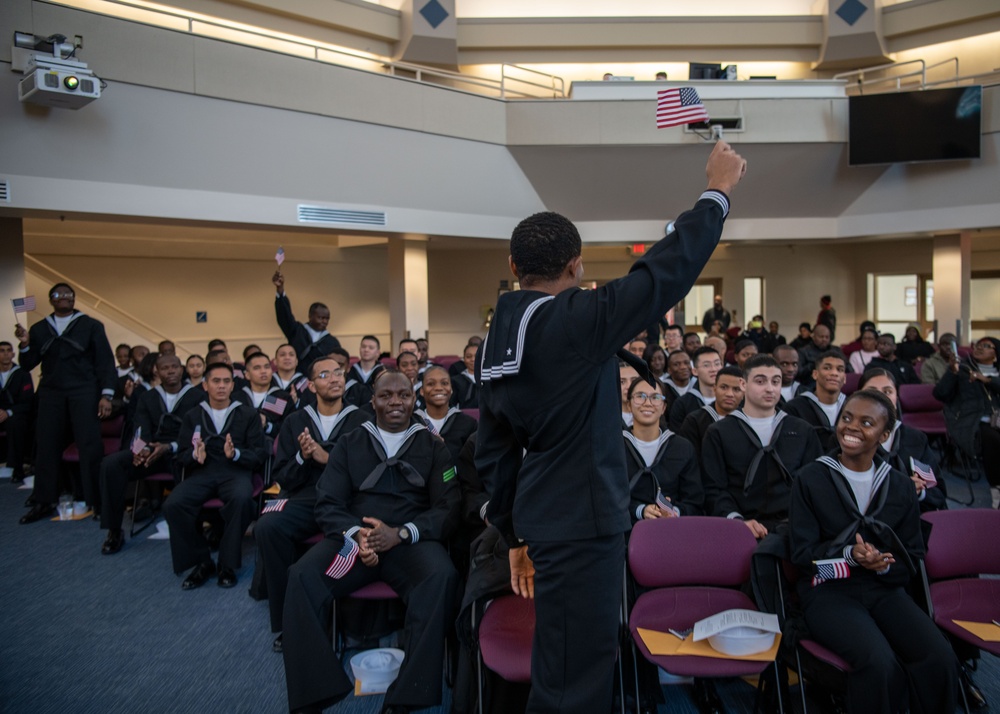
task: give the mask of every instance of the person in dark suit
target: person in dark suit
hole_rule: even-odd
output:
[[[265,452],[261,421],[256,410],[232,399],[233,383],[232,368],[222,362],[207,366],[204,383],[208,399],[185,414],[180,431],[178,461],[186,470],[186,476],[166,500],[163,511],[169,525],[171,553],[175,574],[193,568],[182,584],[182,589],[188,590],[200,587],[216,572],[209,545],[202,532],[200,514],[204,502],[212,498],[223,500],[221,515],[225,525],[219,549],[218,580],[219,587],[232,588],[238,580],[235,571],[240,567],[242,537],[255,514],[251,474],[265,462]]]
[[[19,367],[14,361],[14,352],[12,344],[6,341],[0,341],[0,429],[4,434],[7,474],[14,484],[22,483],[24,476],[23,468],[26,444],[30,433],[32,408],[34,399],[34,388],[31,373]]]
[[[315,713],[347,696],[354,689],[331,645],[331,603],[378,579],[393,587],[407,605],[403,645],[405,656],[398,675],[386,693],[384,712],[403,712],[440,703],[445,634],[454,621],[459,578],[443,545],[457,523],[461,498],[455,467],[444,445],[422,425],[411,422],[414,399],[411,383],[401,372],[386,372],[376,380],[373,401],[376,418],[339,439],[317,484],[316,518],[326,536],[290,568],[283,617],[283,651],[289,710]]]
[[[125,508],[125,494],[127,483],[161,472],[173,473],[176,480],[179,476],[179,469],[174,458],[180,449],[179,434],[183,416],[207,398],[204,390],[184,383],[180,360],[174,355],[161,355],[157,358],[156,369],[160,384],[136,397],[134,429],[127,433],[127,441],[132,447],[106,456],[101,463],[100,480],[102,499],[101,528],[108,531],[101,550],[102,554],[109,555],[120,551],[124,543],[123,521]]]
[[[536,623],[531,662],[532,682],[528,711],[606,713],[611,707],[625,556],[624,533],[630,528],[628,483],[623,440],[606,438],[620,427],[621,397],[617,371],[618,359],[635,360],[620,350],[627,340],[661,317],[686,294],[714,251],[730,204],[727,196],[745,172],[746,162],[721,140],[708,160],[708,188],[694,206],[671,223],[666,235],[634,264],[628,275],[593,290],[578,290],[583,274],[580,236],[574,224],[556,213],[540,213],[525,219],[512,231],[509,264],[522,289],[499,296],[489,333],[478,353],[477,376],[481,383],[475,464],[490,494],[486,515],[510,547],[511,576],[514,592],[535,599]]]
[[[117,378],[113,353],[102,323],[75,309],[75,291],[67,283],[56,283],[48,293],[54,313],[30,326],[30,331],[18,324],[15,334],[19,342],[21,368],[28,372],[41,364],[42,373],[38,388],[38,408],[36,424],[37,455],[32,509],[19,520],[24,525],[52,515],[58,496],[58,477],[61,454],[69,441],[70,430],[79,450],[81,479],[87,503],[97,509],[99,505],[98,474],[103,451],[99,421],[110,416]]]
[[[340,341],[327,331],[331,314],[329,308],[323,303],[315,302],[310,305],[308,312],[308,322],[303,324],[295,320],[288,297],[285,293],[285,278],[279,269],[271,278],[276,289],[275,310],[278,324],[286,338],[295,350],[298,358],[298,369],[308,374],[311,362],[320,356],[327,355],[335,348],[340,348]]]

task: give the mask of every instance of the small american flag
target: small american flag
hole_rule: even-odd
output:
[[[656,122],[657,128],[664,128],[709,120],[709,116],[695,89],[690,87],[682,87],[657,91],[657,105]]]
[[[813,561],[816,568],[816,573],[812,579],[811,586],[815,587],[820,584],[829,580],[842,579],[850,577],[850,569],[846,560],[842,558],[832,559]]]
[[[201,425],[195,427],[194,432],[192,438],[192,446],[196,451],[202,442],[201,433]]]
[[[11,300],[13,308],[15,314],[28,312],[36,310],[36,304],[34,296],[25,296],[27,297],[16,298]]]
[[[308,388],[309,381],[308,377],[302,377],[299,381],[295,383],[295,387],[298,392],[303,392]]]
[[[911,457],[910,458],[911,471],[925,481],[927,487],[932,487],[937,484],[937,480],[932,468],[928,465]]]
[[[261,513],[281,512],[288,503],[288,499],[272,499],[266,501]]]
[[[280,267],[284,261],[285,257],[285,253],[283,247],[279,247],[275,255],[275,260],[278,266]]]
[[[131,451],[134,455],[138,455],[140,453],[146,448],[147,444],[141,437],[141,426],[136,431],[136,432],[131,445]]]
[[[349,572],[355,561],[356,557],[359,552],[359,548],[355,540],[351,537],[345,536],[343,546],[337,554],[324,574],[334,579],[340,579]]]
[[[656,505],[663,510],[673,510],[673,507],[671,503],[669,498],[664,495],[661,490],[658,489],[655,500]]]
[[[262,405],[262,409],[270,412],[279,416],[283,415],[288,401],[271,395],[266,396]]]

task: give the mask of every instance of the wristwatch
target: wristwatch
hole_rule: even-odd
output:
[[[398,536],[401,542],[406,543],[410,542],[411,534],[409,530],[406,526],[403,526],[398,529]]]

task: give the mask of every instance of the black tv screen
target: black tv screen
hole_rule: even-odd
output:
[[[887,94],[849,97],[849,165],[861,165],[951,160],[979,158],[981,149],[981,122],[982,86],[971,86]]]

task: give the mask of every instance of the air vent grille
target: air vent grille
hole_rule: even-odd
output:
[[[0,202],[10,203],[10,190],[8,181],[5,179],[0,179]]]
[[[298,205],[298,222],[345,225],[386,226],[386,213],[379,211],[364,211],[315,206]]]

